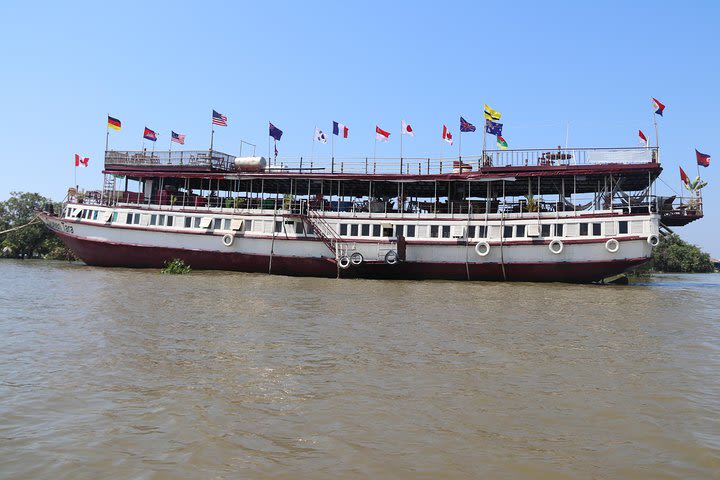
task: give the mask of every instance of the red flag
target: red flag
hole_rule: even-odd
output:
[[[451,132],[447,129],[446,125],[443,124],[442,137],[443,140],[447,142],[451,145],[453,144],[453,138]]]
[[[712,156],[701,153],[696,149],[696,152],[697,164],[701,166],[708,167],[710,164],[711,157]]]
[[[387,142],[389,138],[390,134],[390,133],[379,128],[379,126],[376,126],[376,141],[380,141]]]
[[[687,186],[689,183],[689,178],[681,167],[680,166],[680,171],[681,181]]]
[[[88,167],[89,158],[87,157],[82,158],[79,154],[75,154],[75,166],[77,167],[81,166]]]
[[[644,133],[640,130],[639,131],[639,138],[640,144],[645,146],[646,147],[648,146],[648,142],[647,138]]]
[[[665,108],[665,105],[655,98],[652,98],[652,106],[653,104],[654,113],[658,115],[663,116],[663,112]]]

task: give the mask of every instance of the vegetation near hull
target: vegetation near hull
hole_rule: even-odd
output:
[[[173,260],[165,262],[164,267],[161,271],[161,273],[166,274],[189,274],[191,271],[191,266],[187,265],[180,259],[173,259]]]
[[[4,257],[25,258],[40,257],[58,259],[75,259],[74,255],[65,247],[58,237],[49,230],[40,222],[32,223],[35,218],[35,211],[39,210],[51,205],[56,210],[62,209],[61,204],[53,202],[37,193],[19,192],[11,192],[11,198],[0,203],[0,232],[7,232],[0,235],[0,252]]]
[[[696,246],[683,241],[678,235],[672,234],[662,238],[659,245],[653,250],[652,261],[649,267],[657,271],[673,273],[703,273],[715,271],[715,266],[711,259],[709,254],[702,251]]]

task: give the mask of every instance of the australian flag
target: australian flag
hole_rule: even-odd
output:
[[[460,131],[463,132],[474,132],[476,131],[476,127],[467,121],[462,117],[460,119]]]
[[[269,135],[277,141],[279,141],[280,140],[283,133],[282,130],[281,130],[276,127],[271,123],[269,123]]]
[[[503,124],[494,122],[491,120],[487,119],[485,128],[487,133],[498,136],[502,136],[502,130]]]

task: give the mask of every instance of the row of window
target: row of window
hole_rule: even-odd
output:
[[[241,230],[249,232],[267,233],[312,234],[312,228],[306,228],[302,221],[287,220],[283,222],[274,220],[216,218],[201,216],[176,216],[163,214],[144,214],[131,212],[124,214],[125,223],[130,225],[173,226],[181,226],[185,228],[199,228],[219,230]],[[403,225],[356,223],[340,223],[337,227],[340,236],[361,237],[397,237],[404,236],[408,238],[465,238],[465,230],[467,227],[467,238],[496,238],[500,232],[500,226],[426,225]],[[536,224],[524,225],[506,225],[502,227],[502,238],[553,237],[596,236],[635,233],[642,233],[642,221],[620,221],[616,223],[612,222],[595,222],[543,224],[538,227]],[[70,209],[66,215],[70,217],[97,220],[101,212],[93,209]],[[113,212],[111,222],[118,222],[118,212]],[[632,223],[632,233],[629,223]],[[606,229],[603,233],[603,223]]]

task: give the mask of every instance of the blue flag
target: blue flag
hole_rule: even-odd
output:
[[[460,119],[460,131],[463,132],[474,132],[476,131],[476,127],[467,121],[462,117]]]
[[[486,120],[486,132],[493,135],[500,136],[502,135],[502,130],[503,124],[494,122],[490,119]]]
[[[281,130],[276,127],[271,123],[269,123],[269,136],[273,137],[276,141],[280,140],[283,133],[282,130]]]

